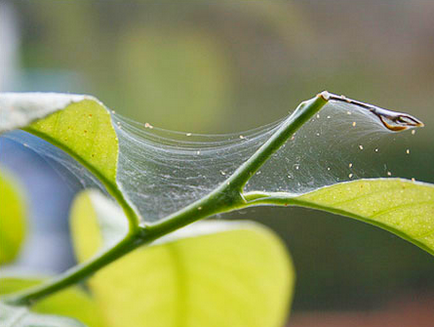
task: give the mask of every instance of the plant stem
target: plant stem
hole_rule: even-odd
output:
[[[74,284],[90,276],[105,266],[135,249],[196,221],[220,213],[232,211],[250,205],[243,197],[243,188],[246,183],[265,162],[304,124],[328,102],[328,93],[324,92],[312,99],[301,103],[294,112],[266,142],[222,184],[209,194],[201,199],[170,215],[156,224],[141,226],[137,224],[131,227],[131,222],[137,221],[136,214],[116,188],[111,189],[113,195],[124,209],[130,223],[130,232],[122,241],[109,250],[80,265],[73,267],[53,280],[35,287],[5,298],[8,303],[15,305],[30,305],[47,296]],[[110,187],[112,183],[102,182]]]

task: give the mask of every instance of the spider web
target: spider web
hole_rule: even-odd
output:
[[[112,112],[112,119],[119,141],[119,150],[117,182],[130,204],[137,209],[145,223],[152,223],[158,221],[206,195],[222,183],[244,162],[274,133],[278,130],[288,117],[267,125],[249,131],[232,134],[210,135],[174,132],[154,127],[148,123],[138,123]],[[328,185],[360,178],[385,177],[393,175],[393,167],[398,164],[403,165],[402,160],[398,163],[390,159],[395,157],[397,151],[404,154],[409,133],[394,133],[384,127],[377,117],[365,110],[353,104],[334,101],[329,101],[318,114],[307,123],[258,170],[245,186],[245,191],[286,192],[297,195]],[[64,176],[70,185],[104,189],[100,182],[88,171],[68,155],[50,144],[24,132],[12,132],[4,135],[35,151]]]

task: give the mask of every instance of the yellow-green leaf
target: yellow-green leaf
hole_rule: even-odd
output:
[[[31,124],[22,126],[28,131],[44,139],[66,151],[76,159],[90,169],[93,173],[107,181],[116,184],[116,172],[118,153],[118,142],[116,133],[112,124],[110,114],[105,106],[93,97],[71,95],[68,100],[68,95],[62,94],[56,94],[54,103],[48,107],[50,114],[44,118],[35,121]],[[54,96],[50,94],[41,93],[33,96],[33,105],[42,109],[50,103],[48,99]],[[20,108],[29,108],[22,104],[23,98],[16,94],[15,101],[11,105],[14,109],[15,114]],[[57,104],[58,99],[63,96],[65,98],[61,105]],[[53,107],[58,110],[53,112]],[[0,106],[2,105],[0,97]]]
[[[76,319],[82,323],[89,327],[103,327],[104,325],[97,307],[90,297],[82,290],[77,287],[73,287],[61,291],[46,298],[38,302],[32,307],[32,311],[36,313],[59,315]],[[41,279],[26,279],[11,277],[0,278],[0,295],[3,295],[19,291],[41,283]]]
[[[400,179],[363,179],[355,181],[337,184],[319,189],[300,196],[295,196],[287,193],[249,194],[245,197],[252,199],[249,203],[262,204],[293,205],[314,208],[357,219],[383,228],[411,242],[434,255],[434,185]]]
[[[141,247],[98,272],[88,281],[97,302],[111,327],[131,326],[162,327],[210,327],[214,326],[249,327],[275,327],[282,326],[288,312],[294,280],[294,274],[291,261],[281,241],[273,232],[257,224],[246,222],[205,221],[196,223],[167,236],[151,246]],[[83,260],[90,256],[101,244],[104,237],[97,232],[104,217],[96,219],[99,210],[91,210],[91,203],[104,201],[100,196],[96,201],[92,193],[83,194],[75,201],[72,213],[73,238],[78,257]]]
[[[20,249],[25,236],[25,205],[22,193],[11,176],[3,170],[0,173],[0,264],[11,262],[17,255]]]
[[[128,203],[116,181],[119,151],[118,138],[112,122],[109,110],[93,96],[50,93],[0,93],[0,134],[15,129],[21,128],[49,142],[63,150],[83,165],[100,180],[107,190],[122,206],[128,213],[128,217],[134,224],[138,224],[137,215]]]

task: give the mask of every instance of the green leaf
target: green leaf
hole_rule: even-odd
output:
[[[117,189],[116,182],[116,173],[118,153],[118,142],[116,133],[112,124],[110,114],[106,107],[96,99],[90,96],[47,93],[2,93],[0,97],[0,133],[10,130],[21,128],[38,136],[61,148],[85,166],[106,184],[113,188]]]
[[[25,209],[24,200],[20,190],[11,176],[2,169],[0,172],[0,251],[0,264],[11,262],[18,254],[25,236]]]
[[[51,114],[42,120],[38,120],[27,126],[21,126],[26,128],[26,130],[48,141],[61,148],[71,155],[87,167],[98,176],[114,184],[116,183],[116,173],[118,150],[118,145],[116,133],[112,124],[110,115],[106,107],[93,97],[71,95],[68,100],[68,95],[56,94],[52,104],[48,108],[51,113],[55,107],[59,111]],[[40,94],[32,97],[35,107],[43,109],[49,102],[46,97],[52,97],[52,94]],[[13,109],[29,108],[22,104],[22,98],[17,95],[16,100],[12,105]],[[61,106],[58,105],[58,98],[64,98]]]
[[[100,327],[104,326],[97,307],[90,297],[83,291],[77,287],[72,287],[61,291],[36,303],[32,308],[33,312],[47,314],[54,314],[68,317],[76,319],[81,322],[90,327]],[[0,295],[10,294],[18,291],[26,289],[32,286],[40,284],[43,280],[35,278],[30,279],[28,278],[4,277],[0,279]]]
[[[357,219],[375,225],[391,232],[413,243],[428,252],[434,255],[434,185],[400,179],[364,179],[355,181],[337,184],[319,189],[297,197],[287,193],[250,193],[245,196],[251,205],[257,204],[294,205],[322,210]]]
[[[81,327],[86,326],[81,323],[77,321],[72,319],[59,316],[37,314],[30,311],[27,307],[17,306],[13,306],[5,304],[0,301],[0,325],[4,327],[73,327]]]
[[[110,114],[107,108],[95,98],[87,95],[76,95],[49,93],[0,93],[0,134],[10,130],[21,128],[49,142],[63,150],[83,165],[103,183],[109,193],[116,198],[119,202],[129,213],[129,218],[137,225],[136,215],[126,201],[116,182],[116,178],[119,148],[117,135],[113,126]]]
[[[266,228],[250,222],[205,221],[196,223],[167,236],[150,246],[142,247],[123,257],[97,273],[90,279],[89,283],[96,301],[100,306],[110,326],[120,326],[174,327],[181,326],[198,327],[226,326],[273,327],[282,326],[287,314],[294,281],[294,274],[291,262],[284,246],[275,234]],[[83,261],[102,245],[104,237],[98,232],[100,223],[105,217],[100,217],[96,220],[98,210],[90,210],[94,203],[103,201],[102,197],[95,201],[94,193],[85,192],[76,199],[72,212],[73,239],[78,258]],[[101,202],[94,206],[102,206]],[[113,215],[120,214],[112,211]],[[122,220],[110,218],[116,221]]]

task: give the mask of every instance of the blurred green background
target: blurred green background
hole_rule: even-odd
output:
[[[0,7],[0,91],[52,91],[93,94],[122,115],[168,129],[193,132],[223,133],[247,130],[282,118],[301,101],[311,97],[324,89],[389,108],[410,112],[427,124],[411,141],[411,161],[400,168],[400,176],[416,176],[420,180],[434,182],[434,120],[432,101],[434,86],[434,2],[426,0],[402,1],[345,1],[341,0],[245,1],[6,1],[2,0]],[[255,219],[271,227],[281,235],[294,257],[298,277],[293,312],[332,310],[380,310],[385,304],[398,298],[414,301],[420,298],[434,298],[434,260],[430,255],[388,233],[365,224],[336,216],[303,209],[259,208],[228,215],[223,218]],[[23,177],[28,191],[35,234],[23,254],[19,266],[58,271],[73,263],[68,241],[65,211],[74,193],[43,161],[6,140],[2,140],[1,162]],[[42,252],[31,246],[49,234],[56,239],[45,244]],[[44,196],[50,203],[43,204]]]

